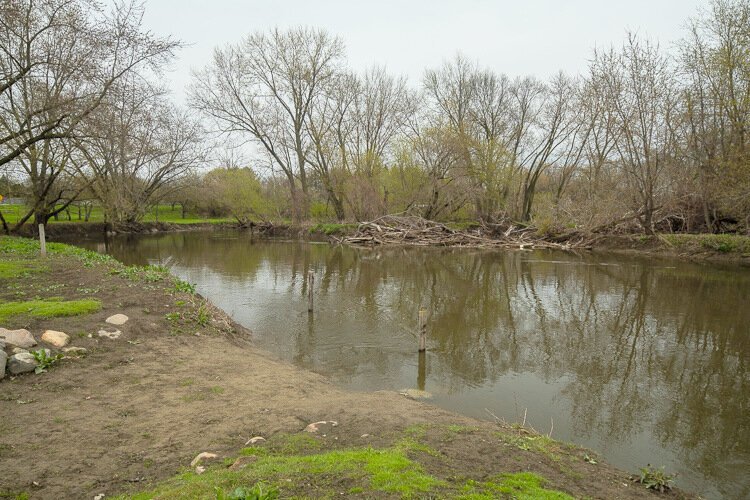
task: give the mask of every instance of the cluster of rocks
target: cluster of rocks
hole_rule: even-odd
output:
[[[32,348],[38,345],[37,339],[26,329],[11,330],[0,327],[0,380],[6,376],[6,371],[11,375],[17,375],[36,371],[39,364]],[[84,355],[88,352],[84,347],[69,346],[71,339],[65,332],[53,330],[45,330],[38,340],[50,348],[41,348],[48,359],[57,353],[67,357]],[[119,326],[128,321],[128,317],[122,314],[117,314],[105,319],[107,323]],[[103,329],[98,332],[99,336],[112,339],[118,338],[122,333],[118,330],[111,330]]]

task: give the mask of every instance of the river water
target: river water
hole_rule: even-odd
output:
[[[750,269],[686,263],[674,260],[639,258],[614,254],[421,248],[358,249],[324,244],[252,240],[247,232],[219,231],[120,236],[103,241],[76,241],[79,245],[109,253],[127,264],[162,264],[184,280],[197,284],[197,290],[251,330],[256,344],[299,366],[324,374],[343,387],[361,390],[419,389],[431,392],[433,404],[473,417],[522,422],[557,439],[591,447],[609,462],[633,473],[648,463],[678,474],[677,485],[708,498],[750,498]],[[428,311],[428,351],[422,357],[417,354],[417,316],[420,306]],[[307,311],[307,271],[314,271],[315,312],[310,316]]]

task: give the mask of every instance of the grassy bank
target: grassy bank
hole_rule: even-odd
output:
[[[390,446],[376,448],[369,446],[331,449],[330,440],[309,434],[278,434],[260,445],[245,448],[235,457],[229,457],[199,473],[189,469],[150,490],[121,497],[142,500],[154,498],[170,499],[191,498],[249,498],[304,497],[329,498],[341,496],[415,498],[449,498],[479,500],[500,498],[566,500],[575,498],[566,493],[545,487],[550,482],[540,474],[529,472],[512,472],[498,473],[480,480],[472,479],[463,473],[445,475],[446,469],[434,463],[443,459],[437,448],[444,442],[471,436],[475,439],[480,435],[500,446],[505,445],[504,435],[483,432],[478,428],[453,425],[419,425],[406,428]],[[550,448],[557,446],[550,441],[546,446]],[[558,454],[556,460],[564,460]]]
[[[141,222],[146,223],[160,222],[174,224],[224,223],[236,222],[230,217],[206,217],[200,214],[187,211],[184,218],[180,205],[154,205],[143,218]],[[49,224],[66,223],[99,223],[104,222],[104,215],[101,207],[95,206],[91,211],[88,221],[85,220],[85,213],[82,208],[80,212],[74,207],[70,209],[70,219],[67,212],[61,212],[57,218],[51,218]],[[29,208],[24,206],[7,204],[0,206],[0,210],[9,225],[14,224],[27,213]]]

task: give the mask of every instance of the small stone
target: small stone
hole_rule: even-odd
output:
[[[238,457],[235,461],[229,468],[229,470],[234,471],[239,470],[254,462],[258,460],[257,456],[251,455],[253,456],[242,456]]]
[[[411,388],[409,389],[405,389],[400,392],[400,394],[407,397],[411,399],[431,399],[433,395],[429,392],[421,390]]]
[[[55,347],[60,348],[64,347],[70,343],[70,337],[65,333],[60,331],[50,330],[46,330],[42,335],[41,340],[46,343]]]
[[[118,326],[125,324],[129,319],[127,315],[121,314],[116,314],[109,317],[104,321],[107,323],[112,324]]]
[[[8,357],[6,353],[2,350],[0,350],[0,380],[4,378],[5,376],[5,371],[7,359]]]
[[[204,466],[198,466],[196,467],[195,468],[195,473],[199,475],[204,473],[206,469]]]
[[[208,452],[202,452],[196,456],[190,464],[191,467],[194,467],[201,463],[203,460],[207,460],[219,457],[216,454]]]
[[[19,347],[15,347],[11,350],[11,354],[16,354],[27,353],[30,352],[26,349],[24,349]]]
[[[368,433],[362,435],[359,437],[363,438],[366,438],[370,436],[370,434],[366,434]]]
[[[31,372],[35,370],[38,365],[34,357],[31,353],[26,352],[12,355],[7,362],[9,372],[14,375]]]
[[[69,354],[75,356],[82,356],[87,354],[88,352],[86,348],[74,346],[72,347],[67,347],[62,349],[65,354]]]
[[[245,446],[250,445],[248,444],[253,444],[253,445],[257,443],[266,441],[266,439],[260,436],[256,436],[248,440],[245,444]]]
[[[98,331],[99,338],[100,337],[105,337],[111,339],[116,339],[120,337],[122,333],[120,330],[116,330],[112,331],[102,329]]]
[[[315,433],[319,432],[321,428],[326,427],[334,427],[338,426],[338,422],[334,421],[318,421],[320,422],[315,422],[308,425],[304,430],[304,432]]]
[[[0,339],[6,344],[22,348],[29,348],[38,344],[29,331],[25,329],[9,330],[0,327]]]
[[[105,494],[101,493],[103,494],[99,494],[94,497],[94,500],[101,500],[105,498]]]

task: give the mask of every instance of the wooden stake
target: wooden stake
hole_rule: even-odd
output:
[[[419,352],[424,352],[426,349],[427,323],[427,311],[424,309],[420,309],[418,314],[419,334]]]
[[[313,312],[313,301],[314,301],[313,297],[314,281],[315,281],[314,276],[314,272],[309,270],[308,275],[308,312]]]
[[[46,256],[46,242],[45,229],[44,224],[39,224],[38,229],[39,227],[39,236],[40,242],[41,256],[44,257]]]
[[[423,350],[418,353],[418,366],[417,385],[417,389],[421,391],[425,391],[426,381],[426,354]]]

